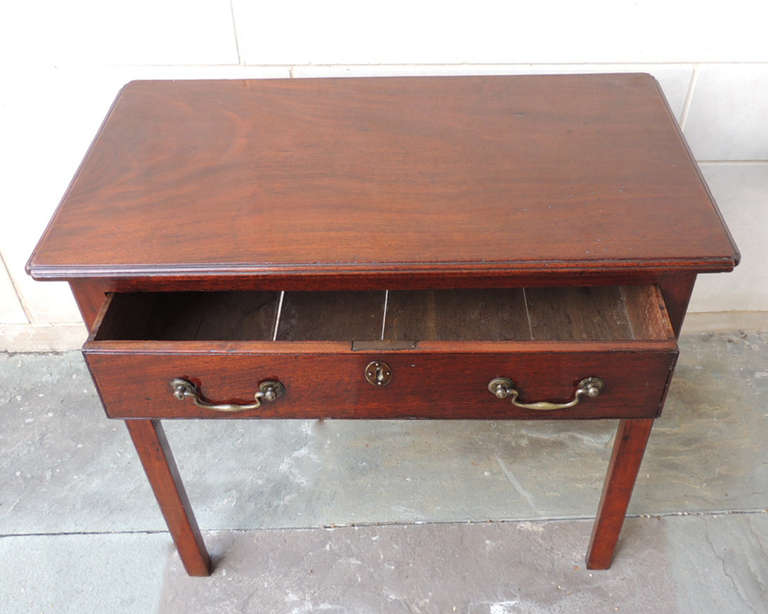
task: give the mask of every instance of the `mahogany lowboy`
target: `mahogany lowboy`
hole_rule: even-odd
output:
[[[660,414],[678,353],[677,340],[697,274],[732,270],[740,257],[657,83],[647,74],[608,75],[132,82],[121,90],[27,266],[37,280],[68,280],[90,332],[83,350],[108,416],[124,420],[188,573],[207,576],[212,566],[159,420],[169,418],[332,418],[619,419],[619,426],[587,556],[589,569],[609,568],[653,421]]]

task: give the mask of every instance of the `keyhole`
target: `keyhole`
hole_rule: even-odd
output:
[[[386,362],[380,361],[373,361],[367,364],[364,373],[365,379],[371,384],[378,387],[386,386],[391,381],[392,372],[390,367]]]

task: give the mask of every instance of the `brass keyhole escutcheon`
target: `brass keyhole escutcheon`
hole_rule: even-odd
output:
[[[392,370],[387,362],[375,360],[377,361],[372,361],[366,365],[364,372],[365,379],[372,385],[378,387],[384,387],[390,383],[392,376]]]

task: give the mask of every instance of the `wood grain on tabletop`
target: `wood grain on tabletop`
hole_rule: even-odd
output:
[[[325,274],[337,277],[422,274],[424,283],[449,275],[468,278],[485,274],[565,270],[590,274],[620,270],[730,270],[739,258],[655,80],[646,74],[618,75],[510,76],[202,81],[142,81],[129,83],[120,93],[27,267],[35,278],[133,278],[145,276],[297,274],[306,280]]]

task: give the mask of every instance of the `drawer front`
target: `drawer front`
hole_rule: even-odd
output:
[[[637,344],[583,343],[464,344],[463,349],[446,350],[438,343],[403,351],[353,351],[342,344],[322,344],[323,350],[308,343],[273,345],[269,352],[259,348],[264,344],[225,344],[218,352],[156,348],[108,349],[86,347],[84,352],[108,415],[115,418],[320,418],[560,419],[625,418],[656,417],[659,413],[678,351],[673,341]],[[261,381],[278,380],[285,388],[284,395],[272,402],[263,402],[260,408],[241,412],[221,412],[197,406],[190,397],[180,401],[173,396],[169,381],[181,377],[194,383],[206,400],[218,403],[252,403]],[[513,381],[521,403],[544,401],[565,402],[572,400],[579,380],[593,375],[604,380],[604,388],[596,399],[584,397],[572,408],[544,411],[522,408],[505,399],[496,398],[487,390],[491,378],[506,377]],[[364,371],[370,361],[385,361],[391,368],[391,382],[379,388],[366,381]],[[503,345],[505,351],[494,351]]]

